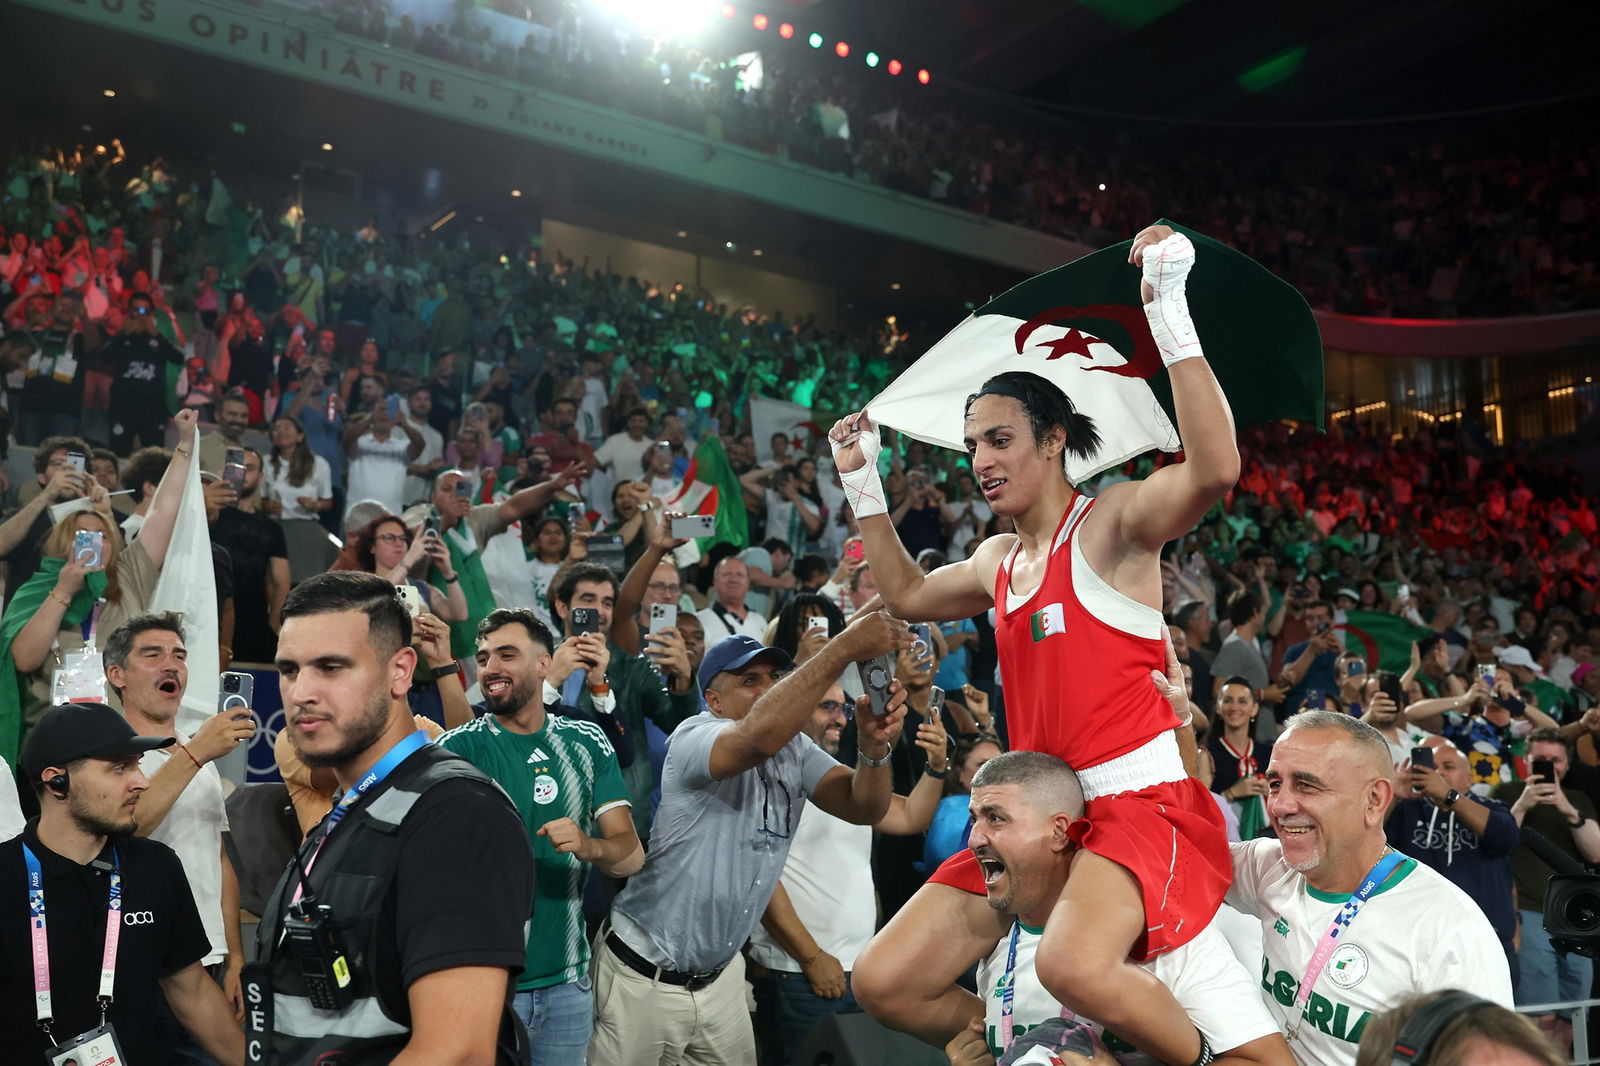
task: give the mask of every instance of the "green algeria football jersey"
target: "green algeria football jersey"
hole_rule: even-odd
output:
[[[569,817],[589,835],[598,835],[597,820],[604,811],[630,803],[613,749],[600,728],[591,722],[550,715],[543,729],[531,735],[505,731],[491,714],[444,734],[437,742],[467,759],[499,783],[512,799],[530,835],[536,867],[536,889],[524,970],[515,986],[520,992],[571,982],[586,972],[589,956],[582,903],[587,867],[571,854],[558,853],[548,839],[534,834],[547,822]]]

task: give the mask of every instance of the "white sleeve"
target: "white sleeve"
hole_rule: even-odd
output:
[[[1152,971],[1166,984],[1197,1028],[1203,1032],[1213,1050],[1219,1055],[1262,1037],[1278,1033],[1280,1029],[1264,1004],[1258,981],[1235,954],[1215,920],[1192,941],[1168,955],[1158,957]]]
[[[1262,875],[1270,859],[1262,853],[1268,850],[1267,846],[1277,842],[1257,839],[1251,841],[1230,843],[1233,865],[1233,880],[1225,899],[1227,904],[1248,915],[1259,918],[1259,906]]]

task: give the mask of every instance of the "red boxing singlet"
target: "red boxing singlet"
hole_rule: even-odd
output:
[[[995,587],[996,641],[1004,691],[1004,711],[1012,749],[1052,753],[1079,771],[1132,751],[1180,724],[1173,709],[1151,683],[1151,670],[1165,670],[1165,646],[1160,636],[1148,639],[1114,627],[1091,614],[1079,598],[1072,579],[1073,539],[1095,503],[1094,499],[1075,494],[1057,530],[1045,576],[1039,587],[1018,608],[1010,608],[1010,571],[1015,549],[1001,564]]]
[[[1073,539],[1095,500],[1076,494],[1059,526],[1041,586],[1015,609],[1009,608],[1011,553],[1002,564],[996,581],[996,633],[1011,748],[1052,753],[1077,770],[1094,767],[1139,749],[1179,726],[1176,714],[1154,686],[1150,671],[1165,669],[1165,641],[1128,633],[1093,615],[1081,600],[1072,582]],[[1224,819],[1213,797],[1200,781],[1187,777],[1088,798],[1085,816],[1068,829],[1075,843],[1128,869],[1140,883],[1147,923],[1146,932],[1134,943],[1130,957],[1141,962],[1188,942],[1210,922],[1230,885],[1232,870]],[[969,849],[948,858],[929,880],[979,895],[986,894],[982,873]]]

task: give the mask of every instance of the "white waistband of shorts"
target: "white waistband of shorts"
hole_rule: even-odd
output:
[[[1077,770],[1079,780],[1086,801],[1101,797],[1140,790],[1158,784],[1181,781],[1187,777],[1178,748],[1175,731],[1166,731],[1134,750],[1095,766]]]

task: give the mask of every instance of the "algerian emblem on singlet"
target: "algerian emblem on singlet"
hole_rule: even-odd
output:
[[[534,796],[535,802],[542,805],[547,804],[555,800],[559,792],[556,780],[552,776],[541,774],[534,779]]]
[[[1032,614],[1030,621],[1033,641],[1037,643],[1052,635],[1065,634],[1064,606],[1058,602],[1049,605]]]

